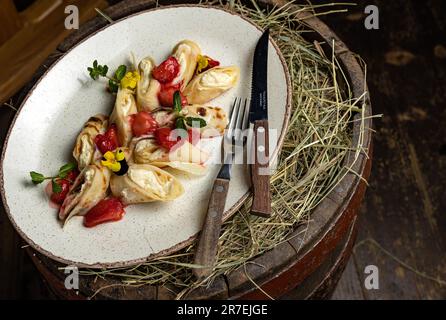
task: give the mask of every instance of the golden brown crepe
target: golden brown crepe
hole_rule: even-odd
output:
[[[176,78],[172,81],[172,85],[180,83],[182,84],[179,90],[183,91],[192,78],[194,74],[197,65],[198,57],[201,53],[201,49],[195,42],[188,40],[182,40],[175,46],[172,52],[172,56],[176,58],[176,59],[180,65],[180,69],[179,73]]]
[[[152,76],[152,71],[155,66],[154,60],[150,57],[146,57],[140,62],[138,67],[140,75],[140,80],[138,81],[136,93],[137,101],[137,105],[138,111],[147,111],[149,112],[156,109],[160,107],[160,104],[158,98],[158,94],[162,85],[156,80]]]
[[[206,121],[206,126],[200,128],[201,136],[205,138],[208,138],[222,135],[228,123],[228,119],[226,113],[222,108],[203,105],[188,105],[183,108],[182,113],[185,117],[200,118]],[[189,129],[190,126],[187,123],[186,125]],[[199,128],[199,125],[194,126]]]
[[[231,66],[227,67],[214,67],[194,77],[189,84],[188,84],[183,92],[187,99],[189,104],[206,104],[211,100],[219,96],[226,91],[236,86],[240,76],[240,69],[236,66]]]
[[[185,117],[200,118],[206,121],[206,125],[200,128],[201,137],[208,138],[222,135],[228,123],[228,118],[226,112],[222,108],[205,105],[187,105],[182,108],[181,115]],[[175,122],[176,114],[170,109],[160,109],[152,113],[152,115],[160,127],[172,127]],[[186,123],[186,124],[187,129],[192,127]],[[200,127],[198,125],[194,127]]]
[[[79,134],[76,140],[75,146],[72,153],[78,164],[79,171],[83,169],[87,166],[94,163],[101,158],[102,155],[96,147],[94,142],[94,138],[99,134],[103,134],[107,130],[108,124],[108,117],[101,114],[97,114],[89,119],[85,124],[82,130]]]
[[[115,197],[119,197],[124,204],[145,203],[145,202],[173,200],[180,196],[184,193],[184,189],[180,182],[171,174],[157,167],[146,164],[130,164],[127,174],[121,176],[113,175],[111,179],[110,185],[112,193]]]
[[[59,218],[64,221],[64,225],[72,216],[84,215],[100,201],[106,197],[109,185],[111,172],[110,170],[102,166],[92,164],[94,165],[89,165],[84,168],[76,179],[65,199],[59,211]]]
[[[175,112],[172,111],[172,108],[168,108],[164,109],[157,109],[159,110],[153,112],[152,115],[159,127],[172,127],[175,121],[176,116]]]
[[[187,141],[182,142],[181,146],[172,149],[170,152],[156,143],[155,139],[151,138],[144,138],[132,141],[133,151],[133,160],[135,163],[146,164],[150,164],[162,168],[167,166],[182,171],[198,175],[206,174],[207,168],[204,163],[209,159],[209,154],[208,154]]]
[[[137,109],[133,93],[130,89],[124,89],[120,88],[118,91],[115,104],[114,109],[110,117],[109,123],[111,124],[115,123],[117,127],[119,140],[121,147],[127,147],[133,135],[131,126],[130,121],[130,115],[137,113]]]

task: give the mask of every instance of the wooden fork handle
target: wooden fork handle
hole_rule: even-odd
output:
[[[218,243],[221,227],[223,214],[229,187],[229,180],[216,178],[214,184],[209,202],[208,211],[203,226],[194,258],[194,263],[206,267],[193,269],[194,275],[199,279],[203,279],[211,274],[216,258]]]
[[[263,217],[271,217],[271,200],[270,183],[269,160],[269,143],[268,120],[256,120],[254,123],[253,146],[254,163],[251,166],[251,176],[253,192],[253,197],[251,210],[251,214]]]

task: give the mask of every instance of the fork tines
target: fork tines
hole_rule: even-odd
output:
[[[231,108],[230,115],[230,119],[225,136],[226,139],[230,139],[232,144],[240,145],[240,142],[243,142],[243,133],[248,127],[248,122],[249,110],[248,106],[247,99],[235,98],[234,102]]]

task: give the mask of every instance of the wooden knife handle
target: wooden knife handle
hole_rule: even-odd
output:
[[[221,227],[223,214],[229,187],[229,180],[217,178],[214,183],[209,203],[208,210],[201,233],[198,245],[195,252],[194,263],[198,265],[207,266],[206,268],[197,268],[193,269],[193,272],[198,279],[203,279],[211,274],[216,258],[218,243]]]
[[[253,192],[253,198],[251,210],[251,214],[263,217],[271,217],[271,201],[270,184],[269,161],[269,143],[268,120],[256,120],[254,123],[253,146],[254,162],[251,166],[251,176]]]

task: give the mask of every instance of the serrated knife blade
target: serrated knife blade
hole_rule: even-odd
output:
[[[267,68],[268,56],[269,34],[269,29],[266,29],[260,38],[256,46],[254,54],[252,75],[251,96],[249,116],[249,120],[252,124],[256,120],[268,119],[268,109],[267,86]]]

